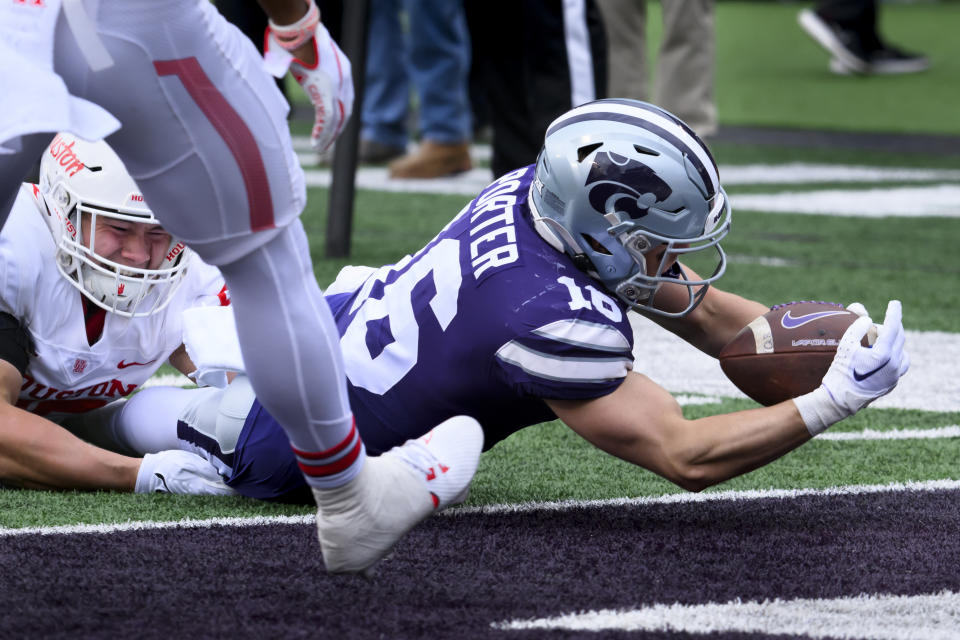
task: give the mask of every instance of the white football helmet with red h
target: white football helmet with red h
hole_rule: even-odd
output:
[[[65,133],[59,133],[42,155],[40,170],[40,189],[46,209],[44,216],[57,247],[56,259],[59,272],[89,300],[101,308],[125,317],[146,316],[161,310],[169,303],[182,280],[189,265],[191,254],[184,244],[173,237],[159,268],[137,268],[114,262],[96,252],[97,217],[103,217],[140,224],[159,225],[140,191],[118,157],[105,141],[88,142]]]

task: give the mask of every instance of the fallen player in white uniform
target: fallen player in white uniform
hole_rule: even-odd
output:
[[[190,306],[227,304],[226,287],[219,272],[201,261],[160,226],[147,207],[140,192],[106,142],[89,143],[61,133],[43,154],[40,185],[24,183],[0,239],[0,482],[26,487],[134,490],[138,492],[232,493],[199,457],[184,452],[156,450],[140,459],[122,456],[84,444],[58,425],[132,394],[166,361],[188,374],[193,368],[181,344],[181,313]]]

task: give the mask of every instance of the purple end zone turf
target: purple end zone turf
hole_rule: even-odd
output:
[[[0,628],[2,637],[143,638],[269,637],[426,638],[583,637],[573,632],[510,632],[491,629],[492,622],[597,609],[633,608],[643,604],[725,602],[735,599],[839,597],[865,593],[926,594],[948,589],[960,592],[960,535],[960,491],[944,491],[646,506],[516,514],[435,517],[406,536],[372,583],[356,577],[332,577],[324,574],[312,527],[293,525],[0,538]],[[762,638],[757,634],[694,635],[670,633],[599,632],[588,638]]]

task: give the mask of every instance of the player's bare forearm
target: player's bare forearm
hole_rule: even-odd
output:
[[[684,418],[678,404],[668,392],[645,376],[631,372],[614,394],[587,401],[546,401],[558,417],[588,441],[611,454],[654,472],[688,490],[698,491],[773,461],[811,438],[793,402],[787,402],[776,406],[690,420]]]
[[[310,5],[304,0],[256,0],[272,22],[278,25],[287,25],[295,23],[305,16]],[[308,41],[296,49],[291,51],[292,55],[296,58],[312,65],[316,62],[315,51],[312,42]]]
[[[748,323],[769,310],[766,305],[714,287],[710,287],[702,302],[689,314],[681,318],[669,318],[651,315],[651,319],[707,354],[716,357],[724,346]],[[686,304],[686,288],[681,286],[665,284],[657,294],[657,307],[669,309],[675,306],[679,308]],[[684,265],[684,270],[692,280],[700,276]]]
[[[185,345],[181,344],[170,356],[168,360],[169,364],[186,376],[188,376],[196,371],[197,367],[193,362],[187,352]]]
[[[746,325],[769,310],[767,306],[735,294],[711,287],[700,306],[692,312],[693,324],[697,329],[699,340],[694,346],[716,358],[724,346]]]
[[[759,468],[777,459],[808,441],[811,437],[792,400],[777,405],[706,417],[686,422],[685,435],[677,440],[678,456],[689,470],[687,479],[694,481],[688,489],[699,490]]]
[[[119,455],[93,446],[81,440],[61,427],[41,417],[4,403],[0,407],[0,481],[6,484],[27,488],[48,489],[96,489],[134,491],[140,460]]]

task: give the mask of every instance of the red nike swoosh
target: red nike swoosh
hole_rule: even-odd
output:
[[[122,369],[132,366],[145,366],[151,364],[157,359],[143,363],[137,362],[131,362],[127,363],[122,360],[118,363],[117,368]]]

